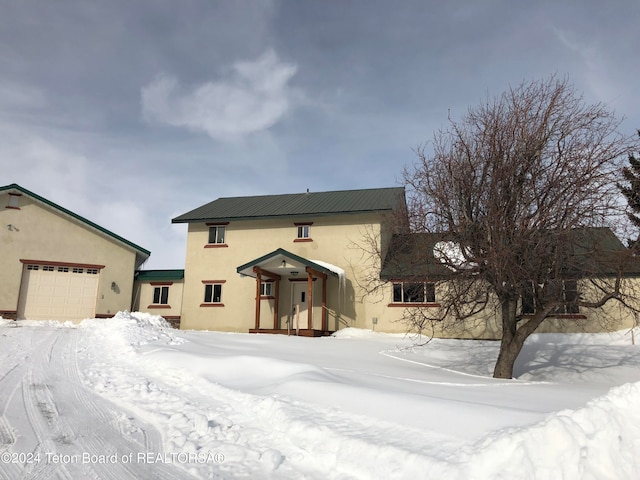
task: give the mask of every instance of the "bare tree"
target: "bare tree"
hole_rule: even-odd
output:
[[[427,274],[445,286],[439,309],[412,308],[407,319],[413,329],[422,330],[432,321],[468,321],[483,312],[496,312],[501,326],[501,347],[494,371],[494,377],[511,378],[515,361],[525,341],[548,316],[563,312],[568,316],[579,308],[596,308],[614,300],[633,308],[630,291],[625,285],[628,269],[634,265],[631,254],[607,228],[614,217],[619,220],[621,202],[616,182],[620,176],[621,162],[634,148],[633,137],[618,133],[619,121],[601,104],[587,105],[566,80],[553,77],[546,80],[527,82],[469,110],[460,122],[449,120],[449,127],[435,133],[432,152],[423,147],[417,149],[418,161],[404,172],[409,220],[413,235],[395,236],[394,241],[417,242],[416,234],[423,235],[421,249],[404,248],[408,252],[421,251],[422,258],[414,258],[413,264],[438,264],[437,270],[416,273],[416,278]]]

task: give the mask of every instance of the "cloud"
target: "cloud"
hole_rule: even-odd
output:
[[[142,111],[145,119],[178,127],[184,127],[194,131],[203,131],[214,139],[231,140],[256,132],[266,130],[280,120],[293,106],[296,94],[289,82],[296,72],[296,65],[282,62],[273,50],[268,50],[254,61],[240,61],[233,64],[229,78],[208,82],[189,90],[182,88],[176,78],[171,76],[161,76],[142,89]]]

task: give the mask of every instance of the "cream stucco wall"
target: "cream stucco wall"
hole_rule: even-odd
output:
[[[595,333],[628,329],[638,325],[640,320],[631,309],[612,299],[601,308],[587,308],[581,307],[578,315],[550,316],[538,328],[535,333],[577,333],[581,332]],[[441,338],[480,339],[501,339],[501,314],[499,305],[496,300],[481,313],[461,322],[451,318],[435,322],[426,322],[425,335]],[[411,309],[391,305],[393,292],[391,283],[384,285],[378,298],[378,309],[376,315],[379,315],[376,331],[405,333],[409,328],[408,323],[402,319],[405,314],[411,313]],[[640,298],[640,279],[630,278],[623,281],[623,291],[630,297],[635,296]],[[599,298],[587,280],[578,284],[583,299],[587,300]],[[439,285],[436,289],[436,303],[439,297],[438,289],[445,288]],[[421,307],[426,310],[440,308],[437,306]]]
[[[96,304],[96,315],[111,315],[120,310],[130,309],[136,258],[136,254],[134,250],[79,221],[37,201],[26,195],[19,196],[19,209],[7,208],[9,195],[3,191],[0,195],[0,244],[2,248],[0,259],[0,312],[13,312],[17,310],[23,267],[20,259],[79,264],[105,265],[99,274],[99,283]]]
[[[337,277],[330,276],[328,280],[327,305],[329,312],[329,329],[333,330],[347,326],[367,328],[371,325],[371,316],[359,285],[367,272],[368,268],[362,246],[366,232],[380,235],[381,214],[353,214],[319,217],[264,220],[249,220],[230,222],[226,227],[226,246],[209,248],[207,244],[209,227],[204,223],[191,223],[188,228],[181,329],[203,329],[246,332],[255,326],[255,311],[256,279],[238,275],[236,268],[281,248],[311,261],[315,260],[329,263],[342,269],[346,272],[344,286]],[[284,329],[291,309],[291,281],[283,280],[280,285],[279,327]],[[221,306],[202,306],[204,295],[204,284],[208,281],[222,282]],[[263,299],[261,303],[261,328],[273,328],[273,300]],[[321,314],[321,279],[314,281],[314,328],[320,328]],[[311,242],[296,242],[297,232],[296,222],[313,222],[310,228]],[[374,265],[375,270],[379,271],[379,265]]]

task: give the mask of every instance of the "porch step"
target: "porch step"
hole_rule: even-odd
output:
[[[296,331],[297,330],[293,329],[289,331],[286,329],[250,329],[248,333],[259,334],[272,334],[287,335],[296,336]],[[315,337],[330,336],[334,331],[311,329],[300,329],[297,334],[300,336],[311,337]]]

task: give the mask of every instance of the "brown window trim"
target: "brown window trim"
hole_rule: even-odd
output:
[[[223,303],[202,303],[201,302],[200,307],[223,307],[226,305]]]
[[[150,285],[153,286],[169,286],[173,285],[174,282],[150,282]]]
[[[260,298],[262,300],[275,300],[275,296],[271,295],[267,296],[261,295]]]
[[[148,309],[170,309],[171,307],[170,305],[162,304],[152,304],[147,306]]]
[[[208,222],[204,224],[208,227],[211,226],[224,226],[229,225],[230,222]]]
[[[76,263],[63,262],[51,261],[39,260],[23,259],[18,260],[24,264],[42,265],[53,266],[60,266],[64,267],[77,268],[98,269],[100,270],[105,268],[105,265],[90,264]]]
[[[222,284],[227,282],[227,280],[202,280],[202,283],[205,284]]]
[[[313,242],[313,239],[311,238],[297,238],[293,240],[294,243],[309,242]]]

